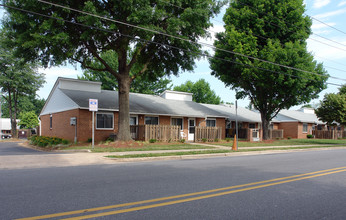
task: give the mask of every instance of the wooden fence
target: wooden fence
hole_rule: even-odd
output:
[[[313,129],[312,134],[315,138],[322,139],[335,139],[342,138],[346,137],[346,131],[330,130],[314,130]]]
[[[270,131],[269,133],[270,139],[274,139],[278,138],[283,139],[284,136],[283,135],[284,130],[282,129],[275,129],[275,130],[273,129],[268,130]]]
[[[132,139],[139,141],[148,141],[151,139],[156,139],[157,141],[164,142],[176,142],[180,140],[180,126],[160,125],[131,125],[130,127],[130,131]]]
[[[245,128],[241,128],[243,129],[238,129],[238,138],[240,139],[244,139],[248,140],[249,136],[248,138],[249,129]],[[236,133],[236,129],[232,128],[228,129],[226,129],[226,137],[230,138],[234,138],[234,137]]]
[[[216,139],[221,140],[222,136],[222,128],[220,127],[202,127],[198,126],[196,127],[195,128],[195,142],[202,142],[202,139],[206,139],[206,141],[211,142],[215,141]]]

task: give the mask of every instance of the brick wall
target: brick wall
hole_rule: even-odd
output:
[[[278,129],[283,129],[284,131],[284,138],[288,138],[289,137],[294,138],[298,138],[298,124],[300,123],[296,122],[281,122],[278,127]]]
[[[70,126],[70,117],[77,117],[77,136],[79,142],[84,142],[92,137],[92,116],[91,112],[87,110],[83,110],[75,109],[76,110],[71,110],[52,114],[52,129],[50,129],[50,115],[45,115],[41,116],[41,123],[42,131],[41,135],[44,136],[58,137],[66,139],[72,142],[74,141],[75,133],[75,126]],[[118,133],[118,112],[114,112],[114,129],[110,130],[102,129],[96,129],[96,113],[95,116],[95,142],[106,140],[111,133]]]

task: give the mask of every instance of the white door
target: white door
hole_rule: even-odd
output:
[[[188,140],[190,141],[194,141],[195,129],[195,119],[189,119],[188,122]]]

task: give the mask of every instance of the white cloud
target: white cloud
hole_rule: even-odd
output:
[[[319,19],[323,18],[327,18],[338,15],[346,13],[346,8],[342,9],[340,9],[335,11],[324,13],[313,16],[314,17]]]
[[[329,4],[330,2],[330,0],[315,0],[313,6],[315,8],[320,8],[325,6]]]
[[[343,1],[339,3],[338,6],[339,7],[346,5],[346,1]]]

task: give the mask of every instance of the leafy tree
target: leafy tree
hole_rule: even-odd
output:
[[[167,90],[172,89],[167,85],[171,83],[171,80],[164,78],[160,78],[157,80],[150,79],[146,76],[139,76],[132,81],[130,91],[131,92],[147,94],[153,94],[158,95]],[[82,76],[78,76],[78,79],[92,81],[97,81],[102,82],[102,89],[109,90],[118,90],[118,83],[115,77],[111,73],[107,72],[98,71],[93,69],[98,69],[102,68],[102,64],[96,59],[94,59],[91,65],[94,68],[92,69],[88,69],[84,69]],[[117,56],[114,51],[107,51],[106,53],[102,53],[100,56],[115,67],[112,68],[117,68],[117,63],[112,63],[112,61],[117,60]]]
[[[45,99],[39,99],[38,97],[37,99],[35,94],[27,96],[20,96],[18,99],[17,114],[18,116],[20,112],[25,112],[34,111],[36,115],[39,115],[45,103]],[[9,106],[6,100],[3,100],[2,103],[2,117],[7,118],[9,118],[10,117],[9,112]],[[12,111],[14,111],[13,108]]]
[[[173,90],[175,91],[188,92],[193,94],[193,101],[199,103],[216,104],[220,104],[221,102],[221,98],[215,94],[215,93],[210,87],[209,83],[204,80],[205,79],[201,79],[194,83],[190,80],[179,86],[175,86]]]
[[[216,50],[214,57],[210,59],[211,73],[237,92],[237,98],[249,97],[251,102],[261,115],[263,134],[263,140],[269,139],[269,125],[271,120],[282,109],[287,109],[295,105],[306,103],[312,99],[318,97],[318,93],[324,89],[327,76],[322,64],[318,64],[307,50],[306,41],[311,33],[311,19],[303,14],[305,10],[302,0],[286,0],[282,1],[272,0],[246,0],[242,1],[231,1],[223,19],[225,23],[225,32],[217,33],[214,45],[223,50]],[[283,66],[289,66],[294,68],[287,68]]]
[[[6,35],[4,29],[0,34],[0,85],[3,98],[7,104],[8,114],[11,120],[11,131],[13,136],[16,137],[17,135],[17,125],[16,118],[17,120],[18,109],[19,103],[22,98],[26,96],[35,96],[36,91],[43,85],[44,81],[44,75],[37,72],[37,63],[26,63],[23,59],[19,58],[15,55],[14,50],[9,45],[10,39]]]
[[[326,94],[323,99],[320,103],[320,107],[318,107],[315,111],[315,112],[319,119],[325,122],[329,125],[335,125],[335,123],[338,123],[342,125],[346,125],[346,85],[344,85],[344,86],[340,88],[340,92],[336,94],[332,93]]]
[[[111,0],[107,1],[85,0],[76,1],[72,0],[59,1],[59,3],[72,9],[66,9],[48,4],[30,0],[2,0],[6,5],[30,11],[35,11],[54,18],[49,18],[32,13],[22,12],[15,9],[7,8],[8,16],[3,25],[12,29],[12,35],[17,41],[17,45],[21,45],[18,51],[28,59],[39,59],[46,67],[48,64],[59,65],[66,61],[73,63],[80,63],[82,67],[112,74],[118,80],[119,100],[119,126],[118,140],[131,140],[129,124],[129,95],[131,82],[138,77],[156,79],[165,75],[177,74],[181,71],[192,70],[196,59],[199,55],[202,46],[190,42],[196,42],[202,37],[208,36],[207,29],[212,25],[209,18],[218,13],[223,3],[213,0],[196,0],[192,1],[180,0],[174,1],[174,5],[164,1],[128,0]],[[111,51],[117,54],[117,60],[108,61],[99,55]],[[95,58],[103,65],[99,68],[95,68],[90,65]],[[102,19],[79,11],[91,13],[108,19]],[[189,40],[189,42],[173,37],[173,35]],[[134,25],[154,31],[148,31],[133,26]],[[117,63],[117,68],[114,68],[114,63]]]
[[[36,115],[34,111],[29,111],[31,112],[21,112],[19,115],[20,122],[17,124],[19,124],[21,129],[31,129],[36,128],[39,124],[38,116]]]

